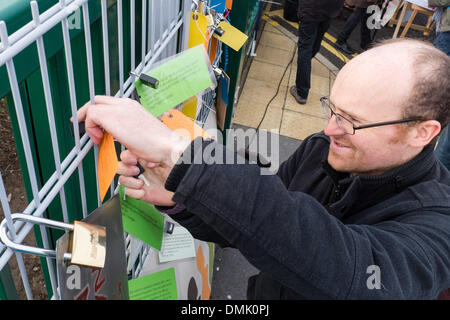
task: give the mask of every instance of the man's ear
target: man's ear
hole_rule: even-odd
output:
[[[409,144],[413,147],[423,147],[428,144],[431,140],[439,134],[441,130],[441,126],[439,122],[435,120],[428,120],[418,123],[414,128],[411,133]]]

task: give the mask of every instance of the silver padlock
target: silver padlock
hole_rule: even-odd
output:
[[[19,220],[52,228],[70,231],[70,237],[69,252],[64,253],[64,261],[69,263],[88,267],[99,268],[103,268],[106,256],[106,227],[90,224],[84,222],[76,221],[72,224],[66,223],[25,214],[16,213],[11,215],[12,221]],[[8,236],[8,228],[5,218],[0,225],[0,240],[8,247],[16,251],[32,254],[44,257],[48,257],[56,259],[56,251],[52,250],[29,246],[13,242]]]

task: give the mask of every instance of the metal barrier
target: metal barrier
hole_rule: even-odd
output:
[[[90,181],[96,177],[98,150],[86,134],[80,138],[76,110],[89,99],[92,103],[96,94],[113,95],[117,97],[131,97],[135,88],[133,78],[128,76],[130,71],[140,73],[151,68],[153,63],[184,50],[187,46],[187,41],[192,0],[60,0],[52,6],[57,1],[41,1],[39,5],[51,7],[40,13],[37,1],[30,1],[32,20],[9,35],[5,21],[0,21],[0,69],[5,65],[10,87],[5,89],[5,83],[0,84],[0,97],[10,92],[8,104],[13,114],[12,119],[17,119],[15,135],[21,162],[29,203],[23,213],[38,217],[47,216],[53,219],[68,222],[84,217],[94,208],[101,205],[98,189],[92,190]],[[0,299],[14,297],[11,278],[7,269],[8,262],[15,254],[27,298],[34,299],[21,252],[15,252],[0,242]],[[48,129],[44,137],[38,136],[43,132],[36,128],[36,119],[30,119],[30,100],[34,99],[28,87],[23,88],[24,80],[37,81],[36,74],[40,74],[41,99],[46,105],[39,112],[47,115]],[[10,233],[10,238],[15,242],[21,243],[33,228],[32,224],[12,220],[7,195],[0,171],[0,200]],[[57,299],[57,285],[54,260],[46,257],[44,272],[49,297]],[[37,233],[38,241],[46,249],[54,249],[56,235],[49,234],[44,225],[40,226]],[[24,52],[31,58],[27,62],[32,65],[37,51],[37,70],[31,70],[16,61],[25,61]],[[141,266],[134,261],[129,261],[132,277],[139,275]],[[143,246],[136,262],[144,261],[148,247]],[[68,129],[70,115],[73,119],[74,134],[72,138]],[[40,144],[48,136],[46,153]],[[114,180],[109,195],[115,195],[115,184]],[[127,246],[131,242],[127,236]],[[72,28],[78,24],[78,30]],[[48,66],[51,62],[57,66]]]

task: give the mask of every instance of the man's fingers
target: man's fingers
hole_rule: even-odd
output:
[[[130,176],[126,176],[122,175],[120,176],[119,177],[119,183],[124,186],[128,188],[137,189],[141,189],[144,185],[145,184],[143,180],[134,178]]]
[[[145,196],[145,191],[141,189],[137,189],[129,188],[127,186],[125,193],[127,196],[140,200]]]
[[[101,129],[102,125],[102,114],[105,114],[105,108],[108,108],[108,106],[103,104],[94,104],[96,105],[87,104],[80,109],[81,114],[79,110],[79,115],[81,115],[81,119],[85,120],[85,127],[86,131],[91,139],[93,140],[94,144],[98,145],[101,141],[103,136],[103,130]]]
[[[94,99],[96,105],[97,104],[112,105],[116,105],[121,103],[121,100],[117,98],[109,96],[103,95],[96,95]]]
[[[136,166],[138,160],[137,156],[132,153],[132,152],[128,150],[121,151],[120,158],[124,164],[128,165],[132,165]]]
[[[117,174],[121,175],[128,176],[132,177],[138,175],[140,172],[139,168],[135,165],[127,165],[122,162],[119,162],[119,166],[118,169]]]
[[[87,111],[90,105],[90,102],[88,102],[80,108],[77,112],[77,117],[79,122],[85,121],[87,113]]]

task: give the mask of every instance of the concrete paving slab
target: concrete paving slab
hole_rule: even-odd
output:
[[[255,58],[256,61],[260,61],[267,62],[273,64],[282,66],[286,66],[292,58],[292,52],[270,46],[265,45],[263,44],[259,44],[255,54],[257,55]]]
[[[280,134],[286,136],[296,139],[302,140],[311,134],[316,133],[324,129],[327,123],[327,120],[323,118],[317,117],[302,113],[295,112],[288,110],[284,110],[281,127]]]

